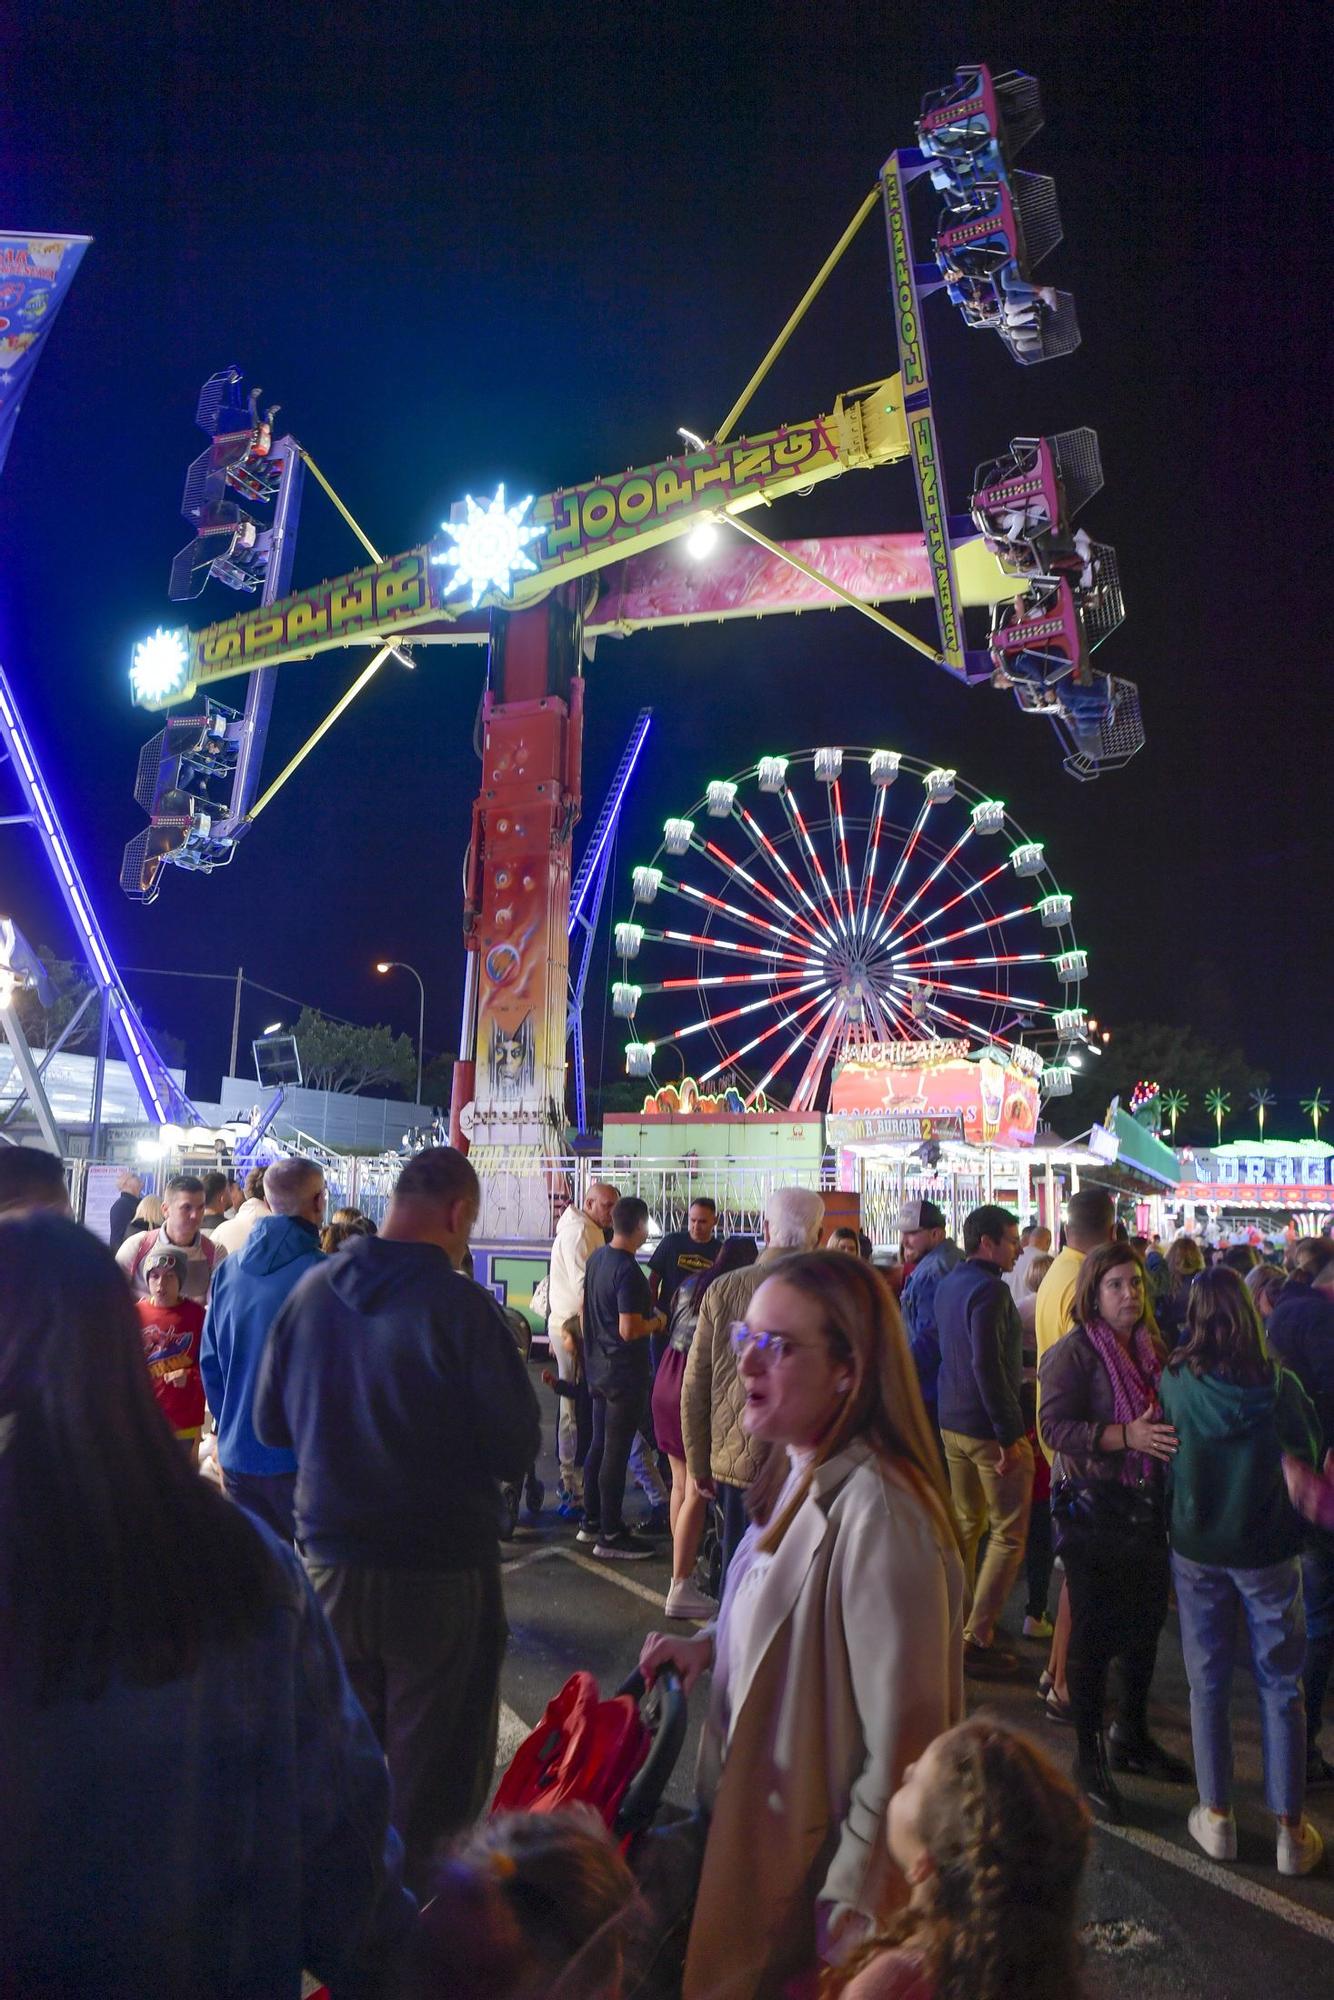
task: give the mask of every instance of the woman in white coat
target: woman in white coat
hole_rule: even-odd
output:
[[[652,1634],[640,1658],[646,1676],[674,1663],[688,1688],[712,1666],[709,1712],[700,1751],[696,1792],[709,1829],[687,1951],[684,2000],[741,2000],[779,1994],[787,1980],[823,1960],[835,1963],[907,1896],[886,1845],[885,1808],[906,1767],[963,1714],[962,1639],[965,1587],[951,1510],[897,1307],[883,1279],[865,1262],[827,1252],[794,1256],[759,1287],[734,1335],[747,1402],[742,1422],[751,1436],[775,1447],[768,1469],[777,1492],[763,1522],[753,1522],[731,1567],[717,1625],[694,1638]]]

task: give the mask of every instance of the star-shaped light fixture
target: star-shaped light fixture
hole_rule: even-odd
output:
[[[466,496],[466,519],[461,523],[443,523],[442,528],[452,539],[454,546],[431,559],[436,564],[453,563],[454,569],[446,584],[447,595],[461,588],[471,588],[474,609],[489,589],[508,596],[514,575],[537,570],[538,565],[525,554],[526,544],[546,533],[543,525],[523,522],[533,496],[506,508],[503,482],[490,502],[479,505],[470,494]]]
[[[189,654],[185,633],[177,629],[167,630],[159,627],[152,636],[141,641],[135,646],[130,673],[132,691],[136,702],[152,702],[164,700],[183,690],[188,676]]]

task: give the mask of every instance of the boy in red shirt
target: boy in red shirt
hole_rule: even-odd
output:
[[[186,1443],[197,1467],[206,1402],[198,1359],[205,1312],[199,1302],[181,1297],[186,1271],[186,1252],[160,1241],[144,1260],[144,1276],[149,1296],[137,1302],[145,1357],[155,1395],[177,1438]]]

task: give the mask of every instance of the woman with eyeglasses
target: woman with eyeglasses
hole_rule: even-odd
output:
[[[772,1994],[820,1959],[835,1964],[907,1895],[885,1839],[885,1809],[907,1766],[962,1715],[963,1569],[943,1476],[896,1305],[882,1277],[866,1263],[834,1251],[786,1259],[756,1290],[745,1319],[733,1329],[748,1435],[771,1446],[754,1519],[729,1570],[718,1621],[695,1638],[651,1634],[640,1657],[647,1679],[674,1665],[688,1690],[709,1666],[714,1670],[697,1774],[698,1801],[707,1837],[686,1954],[683,2000],[724,1993],[732,2000]]]
[[[1191,1767],[1163,1747],[1150,1733],[1147,1704],[1170,1591],[1165,1474],[1177,1451],[1177,1434],[1164,1416],[1158,1389],[1166,1357],[1149,1298],[1146,1269],[1133,1245],[1115,1242],[1088,1252],[1077,1279],[1070,1332],[1045,1353],[1039,1369],[1041,1435],[1052,1457],[1052,1537],[1064,1564],[1072,1612],[1067,1677],[1078,1744],[1075,1774],[1097,1816],[1112,1822],[1124,1818],[1124,1802],[1111,1774],[1118,1770],[1184,1784]],[[1103,1725],[1109,1670],[1114,1659],[1121,1665],[1120,1713],[1107,1740]]]

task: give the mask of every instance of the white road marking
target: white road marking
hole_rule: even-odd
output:
[[[539,1561],[547,1560],[565,1553],[559,1546],[547,1545],[531,1551],[510,1561],[502,1562],[501,1568],[502,1578]]]
[[[591,1558],[561,1546],[553,1552],[590,1574],[617,1585],[626,1591],[655,1606],[663,1616],[665,1593],[661,1588],[655,1590],[622,1573],[619,1564],[613,1560]]]
[[[1334,1921],[1251,1880],[1245,1875],[1220,1866],[1203,1855],[1180,1848],[1152,1833],[1141,1829],[1098,1822],[1097,1831],[1138,1847],[1160,1860],[1165,1861],[1255,1907],[1334,1945]]]
[[[517,1712],[502,1701],[500,1708],[496,1769],[497,1775],[507,1768],[519,1746],[530,1733],[530,1727]]]

